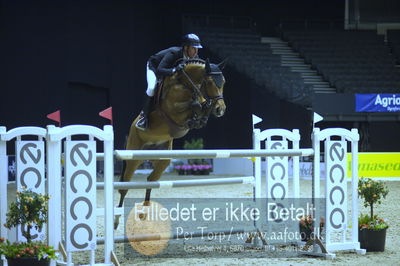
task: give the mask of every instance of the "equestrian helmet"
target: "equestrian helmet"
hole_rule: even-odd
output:
[[[182,46],[191,46],[197,48],[202,48],[202,46],[200,42],[200,38],[195,34],[194,33],[190,33],[183,36],[182,41]]]

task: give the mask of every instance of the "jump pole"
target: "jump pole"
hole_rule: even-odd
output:
[[[114,236],[114,243],[121,243],[136,242],[146,241],[169,240],[176,240],[183,239],[186,237],[183,233],[179,234],[175,233],[173,234],[166,233],[162,234],[142,234],[131,236],[125,237],[127,236]],[[193,237],[206,237],[210,233],[217,235],[219,234],[226,235],[232,234],[245,233],[245,230],[241,229],[234,230],[230,230],[220,231],[222,230],[214,231],[202,231],[192,232],[190,236]],[[97,237],[97,244],[104,244],[104,237]]]
[[[258,157],[281,156],[286,156],[290,157],[295,156],[310,156],[314,155],[314,150],[310,148],[304,149],[293,149],[271,150],[238,149],[228,150],[220,149],[222,150],[114,150],[115,157],[121,160],[153,160],[174,159],[219,158],[233,158],[237,157],[241,158],[246,157]]]
[[[184,187],[203,186],[210,186],[232,184],[254,184],[254,176],[247,176],[245,177],[218,178],[202,179],[185,180],[169,181],[165,181],[143,182],[114,182],[114,189],[145,189],[149,188],[154,189],[167,187],[174,188]],[[98,181],[97,185],[97,189],[104,189],[104,183]]]

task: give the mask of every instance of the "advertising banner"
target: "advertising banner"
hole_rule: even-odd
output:
[[[400,94],[385,94],[355,94],[355,102],[356,112],[400,112]]]
[[[359,162],[358,167],[358,177],[374,177],[385,178],[390,179],[391,178],[395,179],[400,177],[400,153],[359,153],[358,158]],[[348,177],[351,177],[351,154],[348,154],[348,160],[347,158],[348,168]]]

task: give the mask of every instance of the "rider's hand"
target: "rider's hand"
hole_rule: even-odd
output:
[[[185,65],[182,63],[178,64],[179,65],[175,68],[175,72],[178,72],[183,70]]]

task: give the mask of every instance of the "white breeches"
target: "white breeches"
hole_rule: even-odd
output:
[[[146,94],[151,97],[154,96],[155,92],[156,85],[157,83],[157,79],[155,73],[154,74],[153,70],[149,69],[148,64],[147,64],[146,68],[147,86]]]

